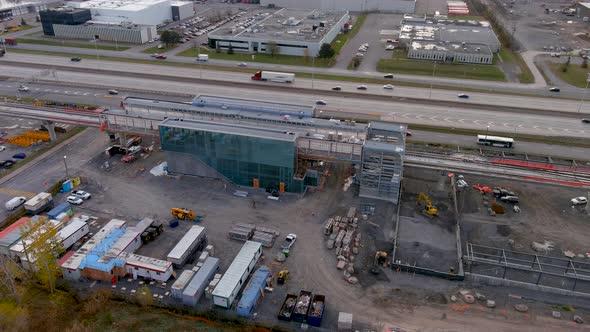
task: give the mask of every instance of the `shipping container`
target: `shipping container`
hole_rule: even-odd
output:
[[[188,284],[192,279],[195,273],[194,271],[190,270],[184,270],[173,284],[171,287],[171,296],[175,298],[181,299],[182,298],[182,294]]]
[[[189,230],[178,243],[170,252],[167,256],[167,260],[173,263],[176,267],[180,267],[184,265],[194,252],[199,250],[203,248],[206,244],[205,228],[201,226],[197,225],[193,225]]]
[[[303,322],[306,320],[308,311],[311,303],[311,298],[312,292],[302,290],[297,300],[294,311],[293,310],[292,320],[298,322]]]
[[[225,273],[217,286],[213,292],[213,303],[218,306],[229,309],[244,284],[253,270],[262,253],[262,246],[259,242],[246,241]]]
[[[39,214],[53,207],[53,198],[51,194],[45,192],[41,192],[35,196],[24,203],[25,209],[29,214],[34,215]]]
[[[266,267],[261,267],[255,272],[250,281],[246,287],[236,309],[238,316],[245,317],[250,317],[266,287],[267,281],[270,276],[270,270]]]
[[[183,304],[190,306],[196,306],[201,297],[204,293],[205,288],[218,270],[219,268],[219,259],[214,257],[208,257],[207,259],[195,274],[189,283],[186,287],[182,294],[182,298]]]
[[[280,320],[287,321],[291,321],[292,317],[293,311],[297,302],[297,295],[291,294],[287,294],[278,314],[278,319]]]
[[[64,202],[59,204],[48,212],[48,217],[51,219],[57,219],[57,218],[61,213],[65,213],[69,215],[73,214],[72,213],[72,209],[71,205],[67,202]]]

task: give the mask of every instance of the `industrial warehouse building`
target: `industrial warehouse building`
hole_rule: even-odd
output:
[[[317,9],[324,11],[341,11],[343,10],[357,12],[374,11],[398,13],[414,13],[416,2],[415,0],[366,0],[362,1],[356,0],[261,0],[260,4],[265,7],[274,5],[275,7],[290,8]]]
[[[59,8],[41,11],[39,14],[44,34],[50,36],[55,36],[54,25],[61,25],[76,26],[81,25],[92,19],[91,12],[86,9]]]
[[[405,126],[392,123],[373,122],[368,124],[320,119],[313,116],[319,112],[310,106],[286,104],[210,96],[198,96],[191,105],[186,103],[126,97],[123,103],[125,110],[106,110],[103,120],[109,129],[124,126],[126,113],[132,113],[136,111],[179,112],[183,114],[182,119],[169,118],[163,121],[145,119],[147,128],[159,128],[160,146],[167,154],[168,169],[170,173],[214,178],[232,181],[238,185],[289,192],[302,192],[308,187],[319,186],[325,162],[358,165],[357,178],[360,184],[360,196],[394,202],[398,201],[405,149]],[[324,107],[321,112],[328,114]]]
[[[461,20],[451,20],[439,18],[421,17],[408,15],[404,15],[400,32],[399,41],[408,48],[408,58],[432,60],[449,62],[491,64],[493,59],[493,53],[499,52],[501,45],[489,22],[485,21]]]
[[[227,49],[231,46],[234,51],[268,53],[267,45],[271,42],[277,45],[279,54],[303,56],[317,56],[322,43],[331,43],[343,29],[345,24],[349,22],[350,18],[348,12],[323,12],[318,10],[300,9],[281,9],[273,13],[267,13],[259,17],[258,21],[248,27],[239,26],[235,28],[228,28],[222,27],[208,34],[208,46],[213,49]]]
[[[156,26],[150,25],[124,24],[115,24],[93,23],[93,21],[89,21],[82,25],[71,25],[53,24],[54,37],[73,39],[79,39],[92,40],[98,36],[98,40],[108,41],[132,43],[140,44],[149,42],[158,36]]]
[[[578,18],[584,18],[584,20],[589,21],[590,21],[588,18],[590,18],[590,2],[578,2],[576,6],[576,13]]]
[[[49,7],[59,2],[57,1],[45,0],[39,1],[17,0],[0,0],[0,19],[8,18],[29,13],[33,13],[45,10]]]

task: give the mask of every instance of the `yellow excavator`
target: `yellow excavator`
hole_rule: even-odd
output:
[[[287,279],[288,281],[289,274],[289,270],[281,270],[278,275],[277,282],[279,284],[284,284]]]
[[[436,216],[438,212],[437,208],[434,206],[430,200],[424,193],[420,192],[417,201],[417,205],[420,205],[423,200],[426,204],[423,209],[423,213],[429,216]]]
[[[171,214],[175,217],[179,219],[185,219],[194,220],[196,216],[194,211],[183,208],[172,208],[171,210]]]

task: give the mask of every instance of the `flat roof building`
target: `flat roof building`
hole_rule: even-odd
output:
[[[348,12],[339,11],[331,12],[324,12],[314,9],[283,9],[264,13],[256,17],[253,23],[231,27],[223,27],[209,33],[208,38],[209,47],[215,49],[227,49],[231,46],[234,51],[269,53],[268,43],[275,43],[278,49],[276,53],[301,56],[317,56],[322,44],[332,42],[350,20]]]
[[[413,41],[409,46],[407,56],[409,58],[421,60],[425,60],[460,63],[491,64],[493,63],[493,54],[487,45],[483,44],[465,43],[454,43],[427,41]]]
[[[186,2],[167,0],[90,0],[82,2],[68,2],[67,6],[73,8],[90,9],[93,19],[103,22],[120,24],[125,22],[134,24],[149,25],[156,25],[173,21],[175,16],[179,19],[183,19],[195,14],[192,8],[192,3],[187,4]]]
[[[405,15],[401,25],[399,40],[409,48],[413,42],[430,42],[477,44],[482,44],[487,46],[491,52],[498,52],[501,45],[492,28],[491,24],[487,21],[465,20],[452,20],[436,18]]]
[[[277,7],[290,8],[298,8],[317,9],[325,11],[339,11],[344,10],[358,12],[378,11],[382,12],[403,13],[413,13],[415,9],[416,0],[366,0],[362,1],[356,0],[261,0],[260,2],[261,6],[267,7],[273,5]]]

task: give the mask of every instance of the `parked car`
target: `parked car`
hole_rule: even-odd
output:
[[[326,105],[328,104],[324,101],[322,100],[318,100],[314,103],[317,105]]]
[[[16,197],[14,197],[5,203],[5,208],[10,211],[14,210],[18,207],[25,203],[27,199],[25,198],[27,197],[18,196]]]
[[[75,57],[71,58],[71,61],[74,62],[80,62],[81,60],[81,58],[79,57]]]
[[[560,88],[558,87],[552,87],[548,90],[551,92],[560,92]]]
[[[5,169],[10,169],[15,163],[15,161],[11,160],[5,160],[1,162],[0,161],[0,166],[4,168]]]
[[[72,195],[71,195],[66,198],[66,200],[67,202],[74,205],[81,205],[83,203],[83,199],[80,198]]]
[[[393,90],[394,88],[394,86],[390,84],[387,84],[383,86],[383,88],[389,90]]]
[[[405,134],[406,137],[411,137],[412,136],[412,132],[410,131],[406,131]]]
[[[6,148],[4,146],[0,146],[0,152],[4,151]]]
[[[368,89],[366,85],[361,85],[357,87],[357,90],[366,90]]]
[[[394,50],[395,48],[395,46],[393,45],[387,45],[385,49],[388,50]]]
[[[117,90],[111,89],[112,90],[108,90],[108,93],[111,95],[118,95],[119,92]]]
[[[469,97],[469,95],[462,93],[460,94],[458,94],[458,98],[468,99]]]
[[[340,86],[336,86],[334,87],[330,90],[337,91],[341,91],[342,89],[342,87]]]
[[[505,196],[500,198],[500,200],[504,202],[514,203],[518,203],[519,202],[519,198],[516,196]]]
[[[88,200],[91,199],[91,194],[87,192],[80,190],[74,190],[73,192],[72,190],[72,195],[80,198],[84,200]]]
[[[356,53],[355,56],[358,57],[364,57],[364,54],[359,52],[360,53]]]
[[[21,152],[20,153],[16,153],[16,154],[12,156],[12,158],[17,159],[24,159],[26,158],[26,154]]]
[[[297,238],[297,236],[296,235],[291,233],[290,235],[289,233],[281,245],[281,249],[283,250],[287,250],[291,249]]]
[[[571,204],[574,205],[584,205],[588,203],[588,201],[587,197],[582,196],[580,197],[576,197],[571,199]]]

